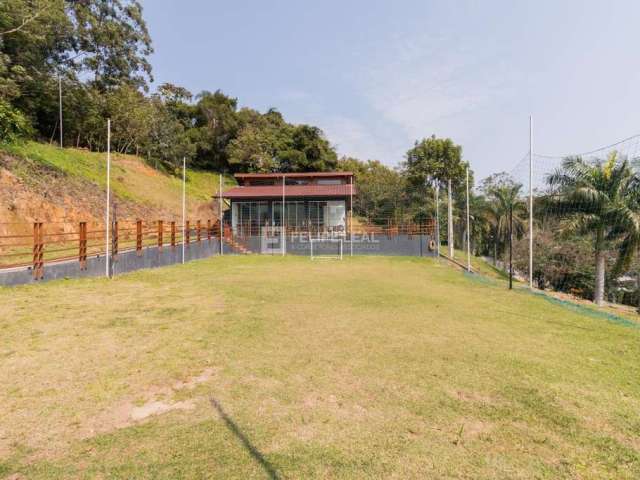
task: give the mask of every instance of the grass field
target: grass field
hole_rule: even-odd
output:
[[[577,313],[522,290],[507,292],[501,280],[479,281],[435,260],[412,258],[349,258],[342,261],[311,262],[308,258],[247,256],[215,258],[183,265],[125,275],[113,280],[72,280],[0,291],[0,476],[14,479],[93,478],[640,478],[640,329]]]

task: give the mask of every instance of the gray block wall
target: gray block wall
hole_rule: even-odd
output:
[[[35,281],[33,278],[31,267],[18,268],[0,271],[0,286],[10,286],[33,283],[38,283],[50,280],[70,278],[96,277],[105,275],[105,256],[87,257],[87,266],[85,270],[81,270],[79,260],[74,260],[45,264],[44,271],[44,279]],[[116,275],[145,268],[153,268],[182,263],[182,245],[174,247],[165,246],[160,250],[157,246],[144,248],[140,255],[135,251],[128,251],[119,253],[117,259],[113,264],[113,274]],[[220,247],[217,238],[189,244],[185,249],[185,261],[206,258],[220,253]],[[233,252],[225,245],[225,254]]]
[[[87,268],[81,271],[78,260],[74,260],[45,264],[43,280],[34,281],[31,268],[25,267],[0,271],[0,286],[11,286],[41,282],[51,280],[69,278],[97,277],[105,275],[105,256],[94,256],[87,259]],[[425,235],[411,235],[383,236],[365,235],[353,239],[353,255],[409,256],[436,256],[436,252],[428,247],[432,237]],[[161,267],[182,262],[182,247],[179,245],[174,248],[165,245],[161,250],[156,247],[145,247],[140,255],[135,251],[121,252],[113,265],[113,274],[116,275],[141,269]],[[220,246],[217,239],[191,243],[185,250],[185,261],[205,258],[220,254]],[[267,242],[259,236],[236,239],[253,253],[279,255],[283,254],[279,242]],[[308,236],[300,235],[286,238],[286,254],[309,256],[311,245]],[[338,253],[339,242],[314,242],[314,254],[319,255],[327,254],[332,255]],[[343,240],[343,256],[351,255],[351,245],[348,240]],[[229,245],[224,243],[224,254],[233,254],[238,253]]]

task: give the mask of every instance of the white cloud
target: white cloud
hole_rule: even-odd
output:
[[[385,144],[378,139],[369,128],[359,121],[353,118],[342,116],[332,116],[319,119],[320,125],[341,155],[350,155],[365,160],[370,159],[387,160],[394,155]]]
[[[282,99],[285,111],[291,107],[292,113],[287,115],[287,118],[295,123],[307,123],[316,125],[322,129],[331,143],[336,149],[339,155],[353,156],[363,160],[374,159],[385,161],[390,164],[396,163],[400,158],[394,150],[389,147],[390,142],[386,142],[381,138],[385,135],[376,135],[374,126],[358,119],[356,115],[339,114],[328,110],[327,106],[311,93],[293,90],[288,90],[277,95]]]
[[[410,142],[435,132],[443,121],[452,116],[470,112],[485,106],[509,93],[506,83],[508,79],[504,68],[488,53],[460,48],[452,38],[438,37],[411,39],[398,37],[372,59],[372,65],[364,68],[357,80],[362,86],[363,94],[372,108],[385,118],[399,126],[406,136],[406,140]]]

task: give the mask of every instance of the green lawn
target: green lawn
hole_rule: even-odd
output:
[[[442,261],[414,258],[362,257],[323,262],[293,257],[226,256],[162,269],[143,271],[110,280],[72,280],[0,291],[0,478],[332,478],[640,478],[640,329],[575,312],[520,289],[508,293],[500,280],[479,281]]]

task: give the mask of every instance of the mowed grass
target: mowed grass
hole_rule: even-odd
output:
[[[325,262],[293,257],[230,256],[126,275],[110,280],[74,280],[0,290],[0,477],[19,478],[551,478],[640,478],[640,330],[576,313],[521,290],[507,292],[501,283],[478,282],[441,262],[429,259],[364,257]]]

